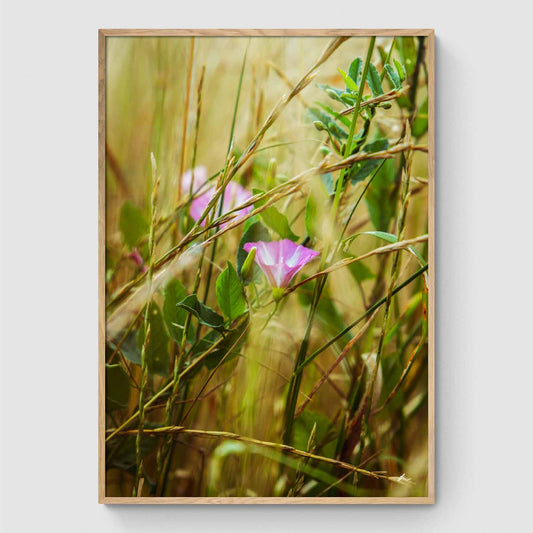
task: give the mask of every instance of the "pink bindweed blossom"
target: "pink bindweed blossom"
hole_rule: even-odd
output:
[[[232,181],[226,186],[223,203],[222,215],[230,211],[239,205],[249,200],[252,196],[249,192],[238,183]],[[198,221],[215,192],[215,188],[213,184],[192,200],[189,213],[194,220]],[[206,182],[207,178],[207,169],[204,167],[196,167],[194,170],[194,175],[193,192]],[[191,188],[192,176],[192,171],[189,170],[183,174],[181,185],[183,194],[188,194]],[[236,219],[240,218],[251,212],[254,206],[248,206],[236,213]],[[218,215],[218,208],[214,214]],[[205,225],[205,220],[200,224]]]
[[[297,245],[292,241],[288,239],[284,239],[280,241],[266,242],[261,241],[255,242],[249,242],[244,244],[244,250],[248,253],[254,248],[256,248],[255,260],[265,274],[269,282],[274,289],[284,288],[287,287],[293,278],[303,267],[306,264],[317,256],[318,252],[301,245]]]
[[[146,265],[145,266],[144,261],[142,257],[138,251],[135,247],[128,256],[128,258],[132,260],[141,270],[144,274],[148,269]]]
[[[199,166],[194,168],[194,181],[193,180],[193,170],[190,169],[183,173],[181,180],[181,189],[182,195],[188,195],[191,190],[191,183],[192,185],[192,194],[202,185],[207,181],[208,175],[207,168],[203,166]]]

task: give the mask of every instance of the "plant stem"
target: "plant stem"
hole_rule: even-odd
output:
[[[230,154],[232,150],[234,139],[234,133],[240,98],[243,80],[250,40],[248,42],[243,59],[239,80],[233,114],[229,140],[226,156],[226,160],[229,161]],[[211,281],[213,266],[216,254],[217,241],[215,240],[212,246],[212,250],[208,268],[205,291],[203,300],[204,304],[207,300]],[[225,187],[220,196],[217,213],[217,218],[222,215],[225,193]],[[225,170],[228,171],[228,165]]]
[[[384,342],[389,320],[394,285],[398,277],[398,273],[401,255],[398,250],[394,256],[391,273],[391,279],[386,299],[383,322],[378,343],[375,366],[372,375],[369,396],[361,427],[359,456],[361,457],[364,450],[365,440],[365,436],[368,426],[369,420],[372,414],[372,407],[375,390],[375,386],[384,349]],[[411,166],[411,157],[407,157],[405,163],[403,174],[403,184],[401,196],[401,207],[398,219],[398,240],[402,239],[404,234],[407,208],[409,196],[409,189]],[[407,135],[410,136],[410,128],[407,124]]]
[[[383,81],[386,72],[385,67],[389,62],[394,48],[395,44],[396,37],[393,37],[391,45],[389,51],[383,64],[383,68],[381,73],[380,76],[380,80]]]
[[[342,337],[368,316],[376,309],[382,305],[387,301],[387,296],[384,296],[373,304],[367,311],[357,319],[351,323],[321,347],[315,351],[303,361],[301,365],[297,368],[296,372],[301,372],[305,366],[307,366],[312,360]],[[392,295],[396,294],[425,272],[426,272],[428,268],[427,264],[418,270],[405,281],[392,290]]]
[[[323,289],[327,280],[327,275],[317,281],[315,285],[315,289],[304,336],[296,358],[293,372],[290,383],[286,402],[285,419],[285,425],[283,437],[284,444],[290,444],[292,441],[292,431],[295,411],[300,387],[303,375],[301,371],[297,372],[305,358],[307,351],[314,318]],[[364,89],[367,75],[376,38],[371,36],[363,71],[361,85],[359,89],[344,153],[345,158],[351,155],[352,145]],[[331,227],[334,227],[342,189],[344,177],[346,171],[342,167],[339,177],[337,181],[331,216]],[[326,242],[321,257],[321,269],[322,271],[326,263],[329,250],[329,242]]]
[[[349,463],[318,455],[283,444],[261,440],[229,432],[195,429],[191,429],[180,426],[171,426],[145,430],[145,434],[155,436],[170,434],[184,434],[199,437],[219,439],[220,438],[239,441],[258,446],[270,448],[278,451],[336,466],[340,468],[376,479],[382,479],[402,484],[397,478],[391,477],[386,475],[381,472],[375,472],[357,467]],[[119,433],[124,436],[137,434],[138,430],[127,430]]]
[[[148,287],[148,297],[145,309],[143,326],[144,328],[144,336],[143,345],[141,351],[141,379],[139,395],[139,421],[138,432],[136,438],[136,471],[132,493],[134,497],[137,496],[139,484],[142,472],[142,452],[141,445],[144,426],[144,400],[147,377],[147,365],[146,352],[150,339],[151,330],[149,321],[152,297],[151,292],[154,268],[155,234],[155,224],[157,209],[157,196],[160,180],[157,176],[157,170],[155,158],[152,152],[151,156],[152,170],[151,218],[151,221],[148,246],[149,252]]]
[[[345,148],[344,159],[351,155],[353,139],[355,133],[357,120],[359,113],[369,67],[375,43],[376,37],[371,37],[362,73],[361,82],[357,96],[356,102],[353,113],[353,116]],[[341,193],[344,183],[344,176],[346,172],[346,168],[342,168],[340,173],[336,187],[332,211],[332,221],[334,225],[335,220]]]

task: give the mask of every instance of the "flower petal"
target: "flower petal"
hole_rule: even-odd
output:
[[[280,241],[265,242],[261,241],[245,243],[244,249],[247,253],[255,246],[257,250],[255,260],[263,271],[272,286],[277,287],[286,287],[303,266],[317,256],[318,252],[300,245],[298,245],[287,239]]]
[[[181,178],[181,191],[183,195],[189,194],[192,181],[193,183],[193,192],[206,182],[208,177],[207,172],[207,168],[204,166],[199,166],[194,168],[194,182],[193,181],[193,170],[190,169],[184,172]]]

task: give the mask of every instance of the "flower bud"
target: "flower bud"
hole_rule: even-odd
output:
[[[284,293],[284,288],[282,287],[273,287],[272,290],[272,294],[274,301],[278,302],[283,297]]]
[[[277,175],[277,161],[275,158],[271,158],[268,164],[267,171],[267,184],[268,188],[271,188],[275,186],[275,179]]]
[[[252,247],[249,252],[242,266],[241,271],[241,278],[246,281],[251,277],[252,273],[253,265],[257,249],[256,247]]]

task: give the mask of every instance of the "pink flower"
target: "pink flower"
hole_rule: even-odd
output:
[[[236,182],[231,181],[226,187],[225,191],[222,211],[222,215],[230,211],[239,205],[249,200],[252,196],[249,192]],[[192,200],[189,213],[194,220],[198,221],[215,192],[214,184]],[[207,178],[207,169],[204,167],[196,167],[194,170],[194,175],[193,192],[206,182]],[[182,193],[187,195],[191,187],[192,175],[192,171],[189,170],[182,175]],[[241,218],[252,211],[253,206],[249,206],[240,210],[236,215],[236,219]],[[218,207],[214,214],[218,216]],[[202,225],[206,224],[204,219]]]
[[[299,245],[288,239],[284,239],[280,241],[266,242],[261,241],[257,242],[249,242],[244,244],[244,249],[248,254],[254,246],[256,250],[255,260],[265,274],[269,282],[273,288],[283,288],[287,287],[293,278],[303,267],[306,264],[317,256],[318,252],[303,246]]]
[[[141,270],[143,273],[147,271],[148,270],[146,265],[145,265],[142,257],[138,251],[135,247],[128,256],[128,258],[132,260]]]
[[[193,180],[193,170],[189,169],[182,175],[181,182],[181,191],[183,196],[188,195],[191,188],[191,182],[192,184],[192,191],[193,193],[202,185],[206,182],[208,177],[207,168],[203,166],[199,166],[194,168],[194,183]]]

